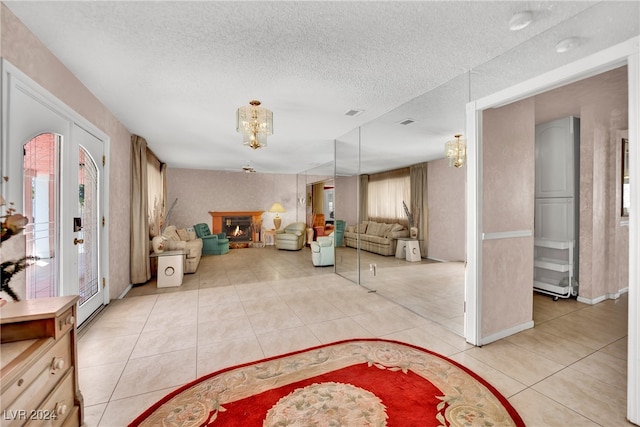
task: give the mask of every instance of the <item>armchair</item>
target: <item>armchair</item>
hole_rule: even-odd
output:
[[[207,224],[203,223],[200,223],[193,226],[197,236],[202,239],[203,245],[202,253],[205,255],[221,255],[229,252],[229,239],[226,238],[226,233],[211,234],[210,230]]]
[[[275,241],[277,249],[292,250],[299,250],[303,248],[305,244],[305,236],[306,224],[303,222],[296,222],[286,226],[284,229],[276,230]]]
[[[314,214],[313,217],[313,227],[315,232],[315,236],[316,238],[322,236],[324,236],[325,230],[325,219],[324,214]]]
[[[335,245],[337,247],[342,246],[344,243],[344,234],[346,227],[346,221],[342,220],[336,220],[335,223],[335,233],[334,231]]]
[[[334,233],[332,233],[328,236],[324,236],[318,237],[316,241],[312,242],[311,241],[312,262],[314,266],[327,266],[334,265]]]

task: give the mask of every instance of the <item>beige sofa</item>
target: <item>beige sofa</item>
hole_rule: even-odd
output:
[[[386,256],[395,255],[398,237],[409,237],[409,230],[404,226],[400,224],[391,224],[379,223],[371,221],[365,221],[357,226],[352,225],[347,227],[344,233],[344,241],[346,246],[356,248],[358,235],[360,235],[361,249],[378,254]]]
[[[203,244],[202,239],[196,237],[195,231],[188,231],[185,229],[177,229],[175,226],[171,225],[166,227],[162,234],[166,240],[164,246],[164,251],[179,250],[183,250],[187,251],[185,267],[185,273],[195,273],[199,264],[202,254],[202,250]]]

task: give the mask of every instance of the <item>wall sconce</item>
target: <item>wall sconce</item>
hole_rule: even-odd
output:
[[[445,145],[445,155],[449,160],[449,167],[454,166],[457,168],[461,168],[465,162],[466,154],[466,140],[460,139],[462,135],[460,134],[455,135],[455,140],[448,141]]]

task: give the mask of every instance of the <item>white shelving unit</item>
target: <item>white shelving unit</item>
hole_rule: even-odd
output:
[[[573,259],[574,241],[568,240],[556,240],[540,238],[534,240],[535,249],[534,268],[534,290],[553,296],[556,300],[559,298],[567,298],[577,295],[577,287],[573,275]]]

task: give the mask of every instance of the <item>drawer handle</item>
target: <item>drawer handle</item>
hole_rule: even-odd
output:
[[[54,409],[54,412],[57,414],[55,415],[64,416],[67,412],[67,406],[64,402],[61,402],[57,403]]]
[[[65,363],[64,359],[56,357],[54,357],[51,367],[52,367],[52,370],[60,370],[64,369],[65,365]]]
[[[75,319],[74,316],[68,316],[65,321],[66,325],[73,325],[75,323]]]

